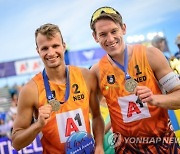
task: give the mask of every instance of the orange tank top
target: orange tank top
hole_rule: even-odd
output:
[[[133,94],[128,93],[125,89],[124,84],[125,86],[125,74],[121,69],[116,66],[112,66],[111,62],[108,59],[106,55],[99,61],[100,79],[100,88],[102,93],[106,99],[110,114],[113,131],[119,133],[123,136],[128,137],[141,137],[139,136],[145,137],[160,136],[166,132],[168,128],[168,114],[167,110],[155,106],[151,106],[147,103],[143,103],[143,107],[136,103],[137,97]],[[149,64],[146,55],[146,47],[141,45],[135,45],[133,51],[132,56],[128,64],[128,72],[131,77],[138,82],[138,85],[142,86],[146,86],[150,88],[154,94],[161,94],[161,91],[157,83],[157,81]]]
[[[69,76],[70,92],[68,100],[63,104],[61,104],[59,111],[55,112],[52,112],[50,121],[43,127],[42,132],[42,136],[41,141],[43,149],[43,153],[46,154],[52,153],[55,154],[65,153],[65,143],[68,138],[73,132],[80,131],[85,131],[89,133],[90,133],[89,112],[89,92],[86,86],[86,83],[83,77],[82,73],[80,69],[74,66],[68,66],[69,72]],[[47,100],[46,95],[43,79],[42,73],[38,73],[33,79],[35,82],[38,88],[39,98],[39,106],[41,106],[47,104]],[[65,85],[58,85],[50,81],[49,82],[51,91],[55,91],[55,98],[60,101],[64,100],[65,91],[66,87]]]

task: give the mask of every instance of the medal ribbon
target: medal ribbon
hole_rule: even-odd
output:
[[[50,100],[55,99],[53,94],[52,93],[50,89],[49,83],[48,79],[49,80],[46,73],[45,68],[43,71],[43,79],[45,88],[46,94],[47,99]],[[67,67],[65,68],[66,78],[66,85],[65,98],[64,102],[59,102],[62,104],[67,101],[67,100],[69,96],[69,89],[70,91],[69,82],[69,72]]]
[[[125,78],[126,80],[131,78],[127,71],[128,65],[128,57],[127,50],[127,46],[126,44],[124,51],[124,66],[119,63],[113,59],[112,59],[111,55],[110,57],[113,61],[118,67],[119,68],[125,73]]]
[[[117,66],[122,70],[123,70],[123,71],[125,74],[125,79],[127,80],[131,78],[127,71],[128,65],[128,58],[127,49],[127,45],[125,46],[124,55],[124,66],[120,64],[116,61],[113,59],[111,58],[113,57],[110,57]],[[143,103],[142,102],[139,98],[139,96],[136,102],[137,103],[141,104],[140,105],[140,107],[143,107]]]

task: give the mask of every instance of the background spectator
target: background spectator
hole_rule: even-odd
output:
[[[156,35],[152,40],[151,43],[153,44],[151,45],[157,48],[161,51],[163,52],[163,53],[167,59],[171,58],[171,54],[168,47],[167,43],[166,38],[162,37],[163,36]]]
[[[175,42],[176,46],[177,44],[178,50],[175,54],[175,57],[179,59],[180,59],[180,34],[178,34],[176,39]]]

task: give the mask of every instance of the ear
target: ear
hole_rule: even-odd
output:
[[[36,49],[36,50],[39,55],[39,50],[37,46]]]
[[[67,43],[63,42],[64,54],[66,50],[66,44]]]
[[[95,32],[92,33],[92,34],[94,38],[94,40],[98,43],[99,42]]]
[[[123,35],[127,34],[126,33],[126,24],[123,24],[121,28],[122,28],[123,32]]]

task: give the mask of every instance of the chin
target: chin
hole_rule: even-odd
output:
[[[51,68],[56,68],[60,66],[60,64],[49,64],[48,67]]]
[[[112,51],[112,50],[108,52],[107,52],[111,57],[112,55],[112,57],[117,55],[118,53],[116,51]]]

